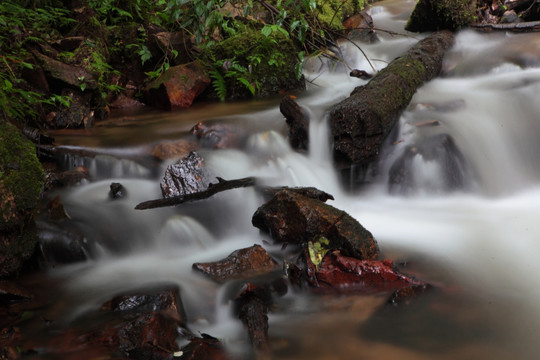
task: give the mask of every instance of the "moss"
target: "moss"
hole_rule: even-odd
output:
[[[344,28],[342,24],[343,20],[347,17],[362,10],[364,6],[364,1],[360,0],[347,0],[343,1],[335,0],[317,0],[317,18],[321,23],[325,27],[336,30],[341,30]]]
[[[259,28],[246,26],[234,36],[228,38],[205,49],[200,57],[200,61],[220,72],[226,82],[227,98],[243,98],[251,96],[249,89],[239,79],[245,79],[256,91],[259,96],[267,96],[276,94],[280,91],[285,90],[303,89],[304,85],[303,79],[297,80],[295,73],[295,67],[299,61],[297,56],[298,50],[290,38],[278,31],[274,31],[268,36],[263,35]]]
[[[419,0],[416,5],[411,15],[405,28],[406,30],[416,32],[433,31],[445,29],[454,31],[462,28],[473,22],[475,18],[476,0]]]
[[[0,121],[0,172],[2,175],[0,178],[0,230],[15,226],[28,218],[37,204],[43,187],[45,177],[43,169],[36,156],[36,151],[34,145],[22,135],[16,127],[5,121]]]

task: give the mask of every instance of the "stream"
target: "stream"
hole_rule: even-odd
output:
[[[140,202],[161,197],[159,182],[168,163],[141,161],[156,142],[184,137],[198,121],[212,121],[240,126],[247,135],[243,148],[199,151],[211,172],[228,180],[255,175],[271,186],[314,186],[336,197],[330,204],[349,213],[374,235],[384,255],[399,264],[403,271],[434,285],[434,289],[403,307],[384,306],[386,299],[375,296],[314,296],[290,289],[269,315],[269,331],[274,359],[534,359],[539,349],[536,338],[540,327],[540,286],[538,256],[540,249],[540,100],[540,34],[477,33],[465,30],[457,34],[455,47],[447,54],[443,75],[419,88],[384,148],[378,173],[369,174],[361,191],[352,193],[334,171],[326,110],[367,81],[349,77],[349,67],[314,59],[304,65],[309,89],[296,100],[310,112],[310,153],[293,152],[286,138],[286,124],[279,110],[279,98],[228,103],[201,103],[188,110],[168,113],[148,109],[113,113],[110,119],[89,130],[53,132],[58,145],[100,153],[94,158],[66,157],[64,167],[87,166],[91,180],[58,192],[71,219],[77,223],[87,239],[97,239],[87,261],[51,267],[41,278],[32,280],[51,296],[44,317],[53,320],[53,332],[76,322],[119,292],[158,282],[178,283],[191,330],[221,338],[233,355],[246,352],[245,333],[240,322],[232,316],[227,296],[231,286],[220,286],[192,272],[192,263],[219,260],[237,249],[260,243],[271,253],[280,251],[251,225],[251,217],[264,200],[251,188],[237,189],[218,194],[210,199],[171,208],[138,211],[133,208]],[[361,45],[370,62],[353,46],[343,42],[341,51],[348,66],[372,72],[371,65],[379,70],[418,41],[422,35],[399,36],[379,30],[380,43]],[[377,2],[371,9],[376,28],[400,33],[415,1],[390,1]],[[441,134],[451,136],[454,151],[433,155],[419,151],[405,163],[405,182],[395,183],[396,164],[406,151],[419,148]],[[459,175],[459,186],[448,186],[448,155],[460,160]],[[108,197],[110,183],[122,183],[129,197],[112,202]]]

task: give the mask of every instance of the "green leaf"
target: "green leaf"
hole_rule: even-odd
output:
[[[272,31],[272,26],[270,25],[266,25],[261,29],[261,33],[265,36],[267,37],[272,33],[273,29]]]
[[[251,83],[246,79],[242,77],[238,77],[237,80],[241,83],[246,86],[246,87],[251,93],[253,96],[255,93],[255,89]]]

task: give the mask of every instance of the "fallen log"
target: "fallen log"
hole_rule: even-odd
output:
[[[213,184],[209,184],[208,188],[204,191],[169,197],[165,198],[146,201],[138,204],[134,209],[141,210],[163,207],[173,206],[188,202],[206,199],[220,192],[232,189],[253,186],[256,184],[256,179],[252,177],[248,177],[240,179],[230,180],[225,180],[217,176],[218,183]]]
[[[496,31],[526,32],[536,32],[540,31],[540,21],[531,21],[527,22],[514,23],[492,24],[471,24],[469,28],[479,31],[487,32]]]
[[[400,57],[394,60],[384,69],[379,72],[368,84],[356,88],[347,99],[333,106],[330,110],[330,122],[334,145],[333,149],[336,166],[349,171],[352,166],[363,176],[369,164],[378,159],[382,144],[406,107],[419,86],[438,75],[441,69],[444,52],[454,44],[454,36],[450,31],[433,32],[433,34],[419,42]]]

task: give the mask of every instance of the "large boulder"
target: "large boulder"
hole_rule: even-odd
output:
[[[145,96],[146,100],[150,105],[167,110],[173,110],[190,107],[197,96],[204,92],[209,85],[211,81],[203,67],[197,62],[190,63],[171,67],[158,78],[151,82],[145,90]]]
[[[259,207],[253,216],[252,221],[253,225],[265,232],[269,233],[276,242],[296,244],[304,244],[324,236],[329,240],[328,250],[340,250],[343,255],[363,259],[376,259],[379,255],[379,248],[372,234],[347,213],[316,199],[304,196],[294,191],[282,190],[275,195],[271,200]]]
[[[476,10],[476,0],[419,0],[414,9],[405,28],[406,30],[414,32],[424,32],[442,30],[448,30],[455,31],[473,22],[475,18]]]
[[[44,183],[44,172],[37,158],[34,145],[21,134],[16,127],[5,121],[0,121],[0,278],[15,274],[21,267],[24,261],[32,255],[37,243],[37,236],[33,219],[33,215],[39,199]]]

